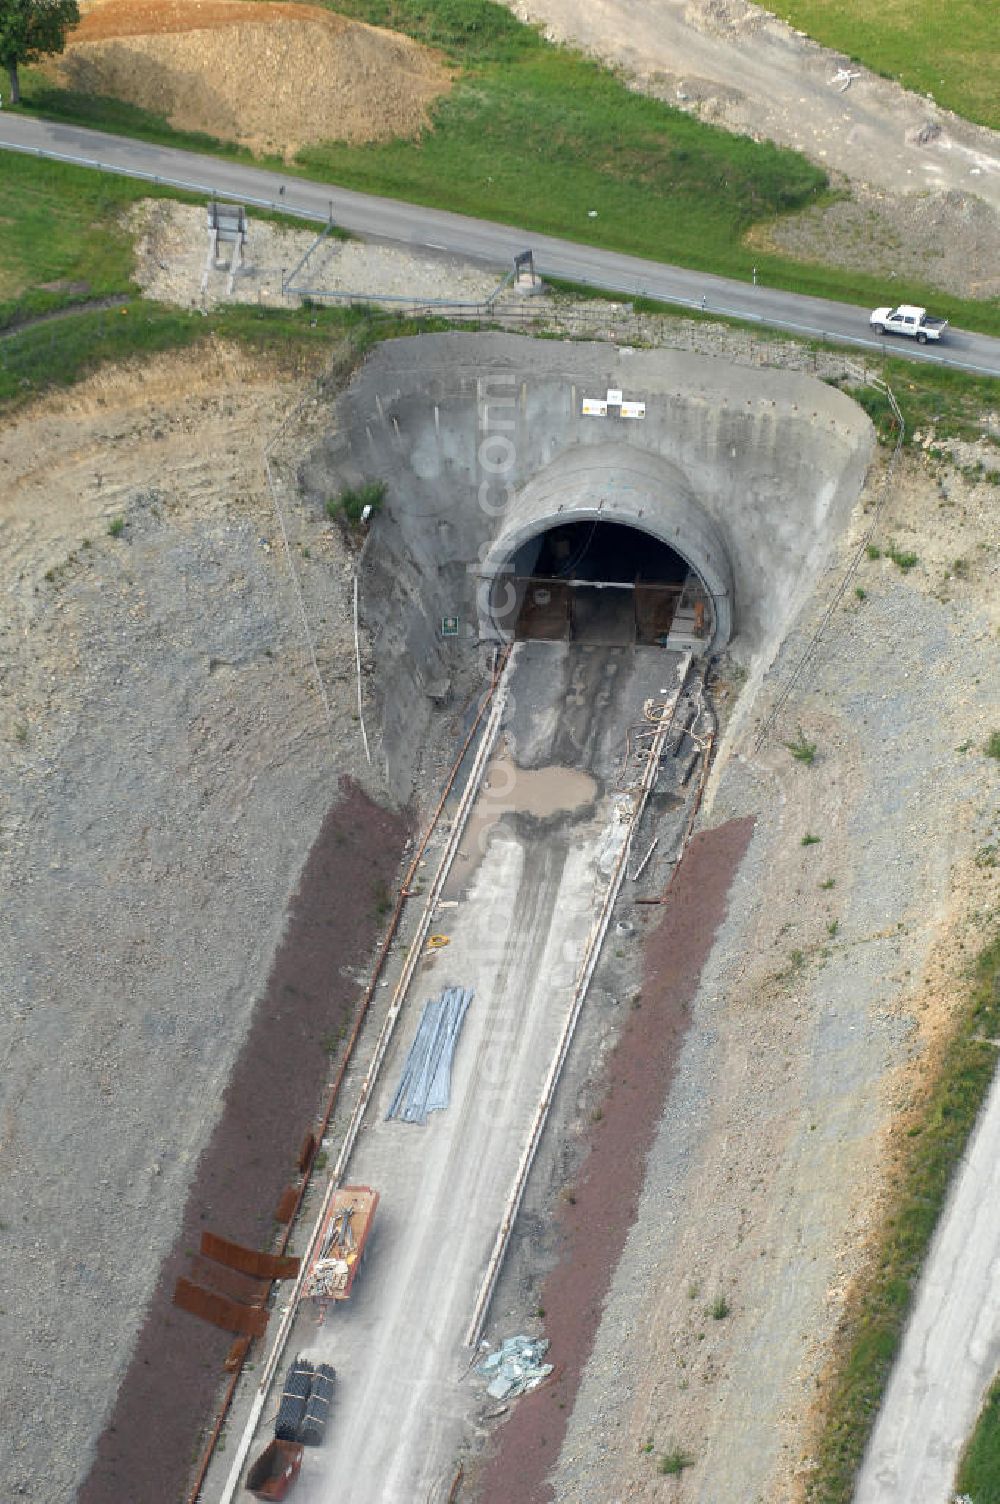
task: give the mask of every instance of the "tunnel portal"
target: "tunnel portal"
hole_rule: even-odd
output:
[[[599,519],[562,521],[524,541],[515,551],[494,589],[506,593],[508,585],[517,593],[513,637],[604,644],[664,644],[685,635],[704,643],[712,634],[711,601],[705,586],[681,554],[657,537],[629,524]]]
[[[703,652],[717,652],[729,641],[733,620],[732,565],[716,524],[699,501],[689,477],[669,459],[627,444],[573,446],[537,473],[512,498],[501,527],[485,557],[479,599],[481,635],[500,641],[527,637],[608,645],[657,644]]]

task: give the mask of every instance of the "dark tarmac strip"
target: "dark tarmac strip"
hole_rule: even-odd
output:
[[[701,973],[727,910],[730,887],[750,843],[754,820],[746,817],[695,835],[677,872],[660,920],[645,938],[641,1007],[632,1009],[609,1061],[600,1115],[589,1131],[589,1148],[573,1191],[574,1202],[564,1202],[558,1213],[560,1251],[559,1262],[545,1280],[539,1300],[556,1370],[550,1383],[518,1400],[496,1437],[495,1446],[478,1479],[477,1504],[509,1504],[514,1491],[521,1504],[546,1504],[555,1497],[546,1478],[558,1459],[566,1429],[599,1326],[603,1304],[638,1209],[648,1159],[670,1089]],[[610,1204],[622,1213],[612,1225],[607,1218]]]
[[[339,800],[331,807],[303,869],[289,912],[285,933],[224,1095],[220,1117],[196,1168],[178,1235],[165,1261],[88,1476],[76,1504],[180,1504],[198,1455],[200,1433],[213,1420],[231,1336],[177,1310],[171,1303],[175,1280],[190,1269],[189,1253],[197,1252],[203,1228],[265,1250],[272,1246],[278,1197],[293,1177],[297,1154],[331,1074],[330,1040],[345,1039],[362,991],[350,973],[365,966],[382,925],[383,894],[394,880],[408,830],[404,818],[373,803],[360,789],[343,779]]]

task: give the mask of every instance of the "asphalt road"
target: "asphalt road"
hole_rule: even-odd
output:
[[[700,308],[808,337],[824,336],[869,349],[884,349],[884,343],[869,334],[868,309],[717,277],[451,213],[372,196],[180,150],[4,112],[0,115],[0,147],[50,156],[270,208],[322,223],[331,215],[346,230],[415,247],[446,251],[505,268],[513,255],[530,247],[540,273],[631,295],[642,294],[671,304]],[[1000,377],[1000,339],[951,329],[940,353],[897,338],[890,343],[893,354]]]

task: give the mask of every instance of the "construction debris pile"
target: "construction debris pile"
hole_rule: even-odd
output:
[[[477,1372],[492,1379],[487,1388],[488,1395],[495,1400],[503,1400],[519,1396],[534,1389],[553,1372],[553,1364],[541,1362],[549,1347],[548,1339],[532,1339],[524,1335],[518,1335],[505,1340],[501,1346],[475,1367]]]
[[[428,1000],[424,1007],[416,1035],[407,1057],[398,1086],[386,1115],[387,1120],[397,1118],[410,1123],[424,1124],[430,1112],[445,1110],[449,1104],[451,1073],[454,1056],[465,1015],[474,995],[473,989],[445,988],[439,998]]]
[[[351,1207],[345,1207],[337,1211],[326,1230],[318,1257],[308,1273],[305,1294],[311,1297],[331,1298],[347,1290],[352,1266],[357,1256],[356,1243],[351,1222],[353,1212]]]

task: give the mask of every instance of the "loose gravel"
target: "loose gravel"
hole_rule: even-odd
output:
[[[136,238],[136,279],[146,296],[184,307],[214,307],[223,302],[251,303],[269,307],[300,307],[301,297],[281,293],[284,278],[315,245],[308,263],[297,272],[294,285],[319,291],[352,294],[369,303],[392,298],[480,303],[496,290],[500,278],[496,271],[474,267],[444,255],[420,254],[382,245],[330,238],[317,245],[318,231],[286,229],[251,217],[244,269],[237,276],[230,294],[227,270],[213,268],[206,287],[202,287],[208,244],[205,210],[165,200],[143,200],[130,210],[125,223]]]
[[[65,1504],[82,1484],[166,1253],[174,1244],[185,1199],[282,935],[288,901],[344,771],[368,778],[354,711],[351,562],[337,530],[322,517],[290,510],[289,524],[334,712],[332,733],[325,723],[302,640],[275,517],[263,483],[259,445],[293,403],[303,374],[266,367],[244,351],[214,347],[103,372],[23,411],[0,428],[3,526],[0,709],[0,945],[6,965],[0,1033],[0,1243],[4,1272],[0,1348],[19,1357],[0,1372],[0,1468],[4,1497]]]
[[[755,814],[756,831],[692,1009],[692,1022],[653,1151],[640,1211],[612,1286],[554,1478],[555,1497],[580,1503],[661,1498],[658,1457],[679,1447],[692,1459],[683,1484],[693,1497],[788,1503],[801,1497],[840,1311],[854,1276],[863,1266],[890,1172],[885,1136],[895,1107],[908,1100],[961,992],[963,969],[996,913],[996,873],[974,859],[998,828],[996,772],[981,750],[989,728],[1000,721],[996,665],[998,548],[989,487],[948,471],[944,498],[933,461],[912,456],[900,471],[884,529],[921,555],[905,576],[886,558],[867,562],[858,582],[865,595],[843,605],[774,742],[755,757],[751,727],[723,752],[721,775],[706,823]],[[849,547],[843,553],[785,646],[764,692],[765,704],[799,655]],[[782,745],[800,725],[819,748],[813,768],[794,761]],[[951,567],[959,551],[971,560],[963,579]],[[721,1297],[728,1313],[716,1320],[711,1311]]]

